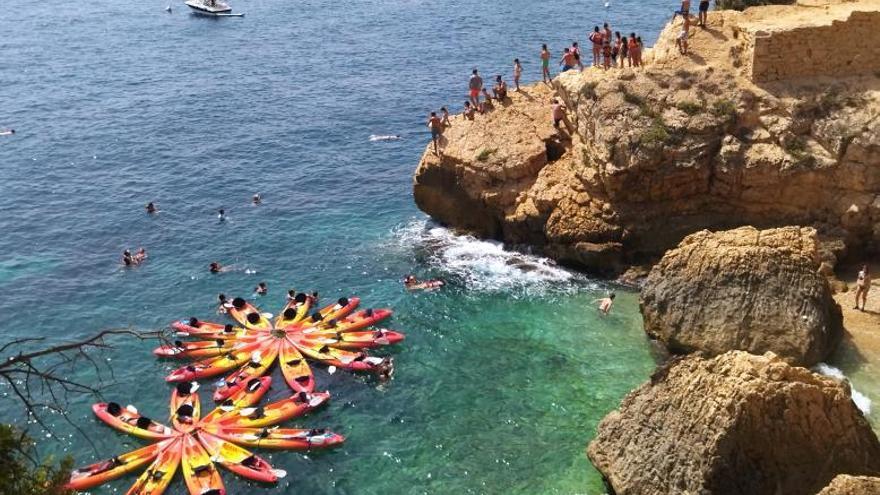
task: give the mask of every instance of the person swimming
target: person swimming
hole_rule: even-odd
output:
[[[223,267],[219,264],[221,263],[215,261],[210,263],[209,268],[210,273],[220,273],[223,271]]]
[[[261,195],[260,193],[255,193],[252,198],[252,202],[254,205],[258,205],[262,204],[262,200]]]
[[[264,282],[260,282],[256,288],[255,289],[256,294],[260,295],[264,295],[267,294],[268,288],[267,284]]]
[[[0,130],[0,136],[14,135],[15,134],[15,130],[10,128],[11,129],[8,129]]]
[[[415,276],[410,274],[403,278],[403,283],[406,289],[411,290],[431,290],[438,289],[444,286],[446,282],[441,279],[434,279],[422,281],[418,280]]]
[[[218,221],[222,222],[226,220],[226,218],[225,209],[221,208],[219,210],[218,208],[218,213],[217,218],[218,216]]]
[[[218,314],[227,314],[228,310],[229,303],[225,294],[221,293],[218,296],[218,308],[217,310]]]
[[[135,260],[134,260],[130,251],[131,250],[125,249],[122,256],[122,261],[125,266],[132,266],[136,264]]]
[[[133,257],[135,264],[139,264],[146,260],[147,256],[147,254],[144,247],[140,247],[137,252]]]
[[[594,303],[598,303],[598,310],[604,315],[608,315],[612,308],[615,297],[615,293],[611,292],[607,297],[599,299],[593,301]]]
[[[153,202],[148,202],[146,206],[145,207],[146,212],[149,214],[153,214],[157,212],[157,208]]]

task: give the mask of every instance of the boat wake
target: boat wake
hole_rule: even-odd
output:
[[[863,414],[867,416],[870,414],[872,402],[871,399],[855,389],[850,382],[852,400]],[[822,375],[849,382],[842,370],[824,363],[819,363],[814,368],[815,371]]]
[[[531,295],[548,291],[573,291],[586,286],[589,282],[586,277],[558,266],[551,259],[506,249],[501,242],[483,240],[467,235],[457,235],[448,229],[436,226],[427,221],[413,221],[394,230],[394,237],[400,249],[412,253],[417,260],[430,268],[430,275],[448,279],[473,291],[489,292],[510,291],[516,292],[521,291]]]

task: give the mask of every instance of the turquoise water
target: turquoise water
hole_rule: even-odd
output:
[[[599,319],[590,302],[608,288],[534,257],[504,251],[497,245],[455,236],[428,223],[411,201],[411,174],[426,143],[424,115],[443,104],[459,109],[469,71],[476,64],[487,75],[508,70],[513,56],[523,59],[527,79],[539,78],[539,43],[548,42],[555,53],[603,18],[653,39],[669,9],[665,2],[586,2],[564,1],[477,4],[453,1],[282,2],[278,0],[233,1],[246,18],[214,20],[192,17],[179,2],[166,14],[164,2],[35,3],[13,0],[0,17],[0,127],[15,127],[15,136],[0,136],[0,303],[2,339],[39,335],[54,343],[118,326],[153,331],[182,316],[211,317],[217,292],[250,296],[257,282],[267,281],[271,291],[257,302],[268,311],[278,311],[286,288],[315,289],[328,298],[356,294],[369,306],[391,306],[396,314],[387,326],[406,332],[406,343],[386,351],[396,356],[395,380],[381,386],[366,377],[319,371],[319,385],[334,394],[330,406],[294,424],[335,429],[349,437],[343,448],[314,454],[260,452],[291,474],[279,487],[259,487],[225,472],[224,479],[232,493],[477,493],[602,493],[602,484],[583,453],[597,422],[650,373],[655,362],[642,332],[635,294],[621,293],[612,316]],[[157,360],[148,352],[156,343],[122,340],[100,356],[115,372],[103,375],[105,397],[163,419],[170,390],[161,379],[175,364]],[[42,452],[68,452],[81,465],[143,444],[93,421],[86,396],[71,398],[71,416],[91,437],[91,444],[52,414],[49,418],[63,442],[41,441]],[[448,278],[449,290],[431,294],[407,294],[398,281],[408,273]],[[141,267],[124,271],[117,262],[123,248],[147,248],[151,258]],[[15,402],[3,395],[0,421],[21,421]],[[126,477],[93,493],[116,493],[134,480]],[[216,259],[234,270],[212,277],[206,265]],[[97,384],[94,368],[82,365],[73,375]],[[370,134],[401,134],[401,141],[370,142]],[[146,201],[155,201],[162,212],[148,217],[142,210]],[[225,207],[230,219],[219,224],[213,212]],[[248,198],[262,192],[265,204],[254,208]],[[168,493],[182,493],[179,480]]]

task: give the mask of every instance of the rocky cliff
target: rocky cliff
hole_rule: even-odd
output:
[[[880,494],[880,478],[875,477],[840,475],[833,479],[831,483],[821,491],[817,495],[873,495]]]
[[[679,55],[673,41],[680,26],[667,26],[649,55],[647,67],[565,73],[554,80],[553,86],[534,85],[471,121],[458,116],[446,133],[442,157],[426,150],[414,177],[414,196],[419,207],[440,222],[484,236],[535,246],[556,259],[598,272],[617,273],[628,265],[653,260],[690,233],[707,228],[716,229],[746,225],[765,226],[814,225],[822,235],[845,240],[851,253],[876,250],[880,233],[880,74],[867,73],[857,64],[832,78],[785,79],[770,83],[750,79],[755,65],[764,59],[754,51],[757,24],[770,18],[789,19],[800,36],[831,23],[836,26],[824,40],[833,47],[834,37],[847,35],[846,23],[857,12],[880,12],[880,0],[862,0],[823,7],[773,6],[710,13],[708,29],[692,28],[690,55]],[[550,126],[549,103],[551,96],[561,96],[569,110],[569,131]],[[801,55],[794,49],[785,64],[799,64]]]
[[[867,422],[852,402],[848,385],[787,364],[771,354],[760,356],[735,351],[710,359],[688,357],[674,360],[654,373],[650,381],[628,395],[617,410],[604,417],[588,450],[589,457],[618,495],[687,493],[691,494],[812,495],[824,487],[838,474],[872,474],[880,471],[880,443]]]
[[[640,302],[646,332],[663,343],[674,353],[701,352],[708,355],[716,355],[732,350],[742,350],[757,354],[771,351],[792,364],[811,366],[825,359],[835,349],[843,334],[842,314],[825,277],[819,273],[820,259],[816,232],[811,228],[788,227],[761,231],[751,227],[719,232],[700,231],[685,238],[679,246],[667,252],[650,273],[642,290]]]

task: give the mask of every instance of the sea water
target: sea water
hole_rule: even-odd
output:
[[[394,308],[387,326],[407,333],[406,342],[384,352],[396,357],[395,379],[381,386],[372,378],[316,367],[319,388],[332,392],[330,406],[290,424],[305,427],[327,427],[348,436],[344,446],[324,453],[258,452],[289,474],[277,487],[255,485],[224,471],[230,493],[414,494],[419,493],[603,493],[602,482],[583,452],[599,420],[648,376],[656,361],[641,328],[636,294],[619,292],[612,315],[600,318],[592,301],[612,289],[607,285],[495,243],[455,235],[431,222],[412,204],[411,175],[427,142],[426,114],[444,105],[459,111],[472,67],[480,67],[486,80],[498,72],[511,79],[512,58],[520,57],[527,81],[540,78],[539,44],[548,43],[555,59],[573,39],[586,46],[586,31],[606,20],[623,32],[638,31],[649,46],[674,6],[664,1],[533,1],[482,2],[398,0],[330,1],[232,0],[244,18],[207,19],[191,15],[181,2],[28,2],[12,0],[0,12],[0,127],[15,127],[16,135],[0,137],[0,334],[3,342],[18,337],[44,337],[46,345],[89,336],[102,329],[161,330],[178,317],[214,318],[216,293],[251,297],[264,311],[279,312],[287,289],[318,290],[326,301],[345,295],[360,295],[365,306]],[[144,414],[164,421],[171,388],[162,379],[177,363],[155,359],[150,352],[157,342],[115,338],[114,348],[93,355],[101,367],[82,362],[70,377],[98,385],[107,400],[136,405]],[[95,398],[72,395],[67,408],[80,433],[49,412],[54,438],[30,424],[43,453],[67,453],[81,466],[145,444],[94,421],[89,407]],[[399,281],[406,273],[447,279],[449,287],[435,293],[407,293]],[[6,387],[0,388],[0,420],[23,424],[20,407]],[[145,247],[150,257],[144,265],[126,270],[119,263],[122,249]],[[131,475],[92,492],[117,493],[134,481]],[[232,270],[215,276],[206,269],[215,260]],[[286,387],[277,381],[269,399],[283,398]],[[161,212],[149,217],[142,207],[153,200]],[[268,296],[254,296],[253,287],[267,281]],[[259,207],[249,203],[258,191],[265,200]],[[168,493],[184,493],[179,478]],[[216,209],[225,208],[228,219],[218,222]],[[393,141],[370,136],[401,136]]]

